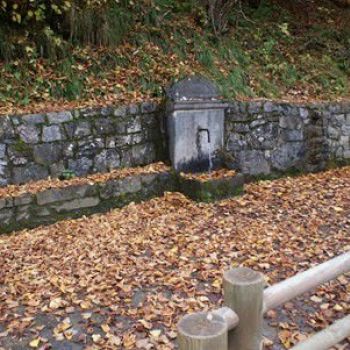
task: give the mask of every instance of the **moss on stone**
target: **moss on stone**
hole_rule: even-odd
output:
[[[26,154],[30,152],[31,150],[30,146],[23,141],[24,140],[18,139],[14,144],[13,146],[15,150],[16,151],[23,154],[23,153]]]

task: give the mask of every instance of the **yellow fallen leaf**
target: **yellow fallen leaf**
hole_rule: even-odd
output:
[[[217,288],[221,288],[221,280],[217,279],[212,283],[212,286]]]
[[[96,343],[100,343],[102,339],[101,335],[97,334],[93,334],[92,337],[93,342]]]
[[[337,304],[333,307],[334,310],[339,312],[343,311],[343,307],[341,305]]]
[[[101,326],[102,330],[106,333],[109,333],[110,331],[110,327],[106,324],[102,324]]]
[[[159,335],[160,337],[162,331],[159,329],[155,329],[151,331],[150,332],[151,336],[155,338],[159,338]]]
[[[40,338],[39,338],[32,340],[29,344],[30,347],[33,348],[38,348],[40,343]]]

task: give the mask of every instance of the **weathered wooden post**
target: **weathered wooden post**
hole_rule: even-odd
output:
[[[227,350],[228,340],[227,332],[228,332],[227,326],[223,318],[217,315],[211,313],[201,312],[200,313],[192,314],[186,316],[179,322],[178,329],[179,334],[178,336],[179,350]]]
[[[228,350],[261,350],[263,346],[262,340],[263,340],[262,332],[263,320],[263,298],[264,278],[262,274],[247,268],[240,267],[225,272],[223,284],[224,292],[224,305],[235,311],[239,318],[239,322],[237,327],[229,332],[229,339]]]
[[[224,307],[210,312],[201,312],[185,316],[178,324],[178,342],[180,350],[227,350],[228,342],[228,330],[232,329],[237,326],[239,320],[236,314],[231,309]]]

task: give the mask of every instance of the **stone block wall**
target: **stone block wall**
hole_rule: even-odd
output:
[[[101,108],[18,116],[0,116],[0,186],[25,183],[31,180],[39,180],[49,176],[57,177],[66,170],[72,171],[75,175],[80,176],[96,172],[105,172],[116,168],[150,164],[163,158],[163,136],[161,132],[159,111],[154,103],[141,103],[143,104],[116,108]]]
[[[168,172],[161,172],[157,173],[141,174],[117,179],[111,179],[105,182],[92,183],[86,184],[72,185],[60,188],[52,188],[34,193],[27,193],[10,197],[0,198],[0,233],[5,233],[24,228],[31,228],[65,219],[81,217],[81,216],[99,212],[104,212],[111,208],[120,207],[132,201],[139,201],[162,195],[166,191],[171,191],[176,189],[176,181],[174,176]]]
[[[0,116],[0,186],[11,184],[20,184],[49,177],[57,177],[66,170],[71,170],[76,176],[83,176],[90,173],[107,172],[116,168],[144,165],[168,158],[167,144],[163,126],[164,110],[155,104],[146,102],[139,105],[132,105],[115,108],[100,108],[41,114],[16,116]],[[324,169],[330,161],[345,163],[350,162],[350,103],[297,104],[262,101],[241,102],[233,101],[225,112],[225,138],[223,155],[228,166],[250,175],[281,173],[292,170],[315,171]]]
[[[313,104],[303,105],[284,103],[275,103],[268,101],[258,101],[256,102],[235,102],[231,103],[226,115],[225,146],[224,157],[228,165],[250,175],[267,175],[275,173],[281,173],[293,170],[307,171],[316,171],[324,169],[330,161],[336,161],[340,163],[350,162],[350,104]]]

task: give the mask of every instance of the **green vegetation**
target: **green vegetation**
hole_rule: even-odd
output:
[[[329,99],[348,96],[350,71],[350,10],[341,10],[331,1],[309,2],[307,9],[289,8],[284,1],[262,0],[257,7],[243,1],[239,9],[230,11],[221,36],[213,30],[209,14],[199,1],[191,0],[174,1],[169,0],[118,1],[91,1],[87,6],[85,1],[54,1],[50,3],[59,7],[40,7],[46,1],[30,1],[36,8],[31,10],[11,7],[11,11],[0,10],[0,113],[78,106],[133,101],[145,98],[160,98],[163,94],[163,89],[172,81],[194,73],[202,74],[216,81],[226,98],[254,98],[258,97],[298,99]]]

